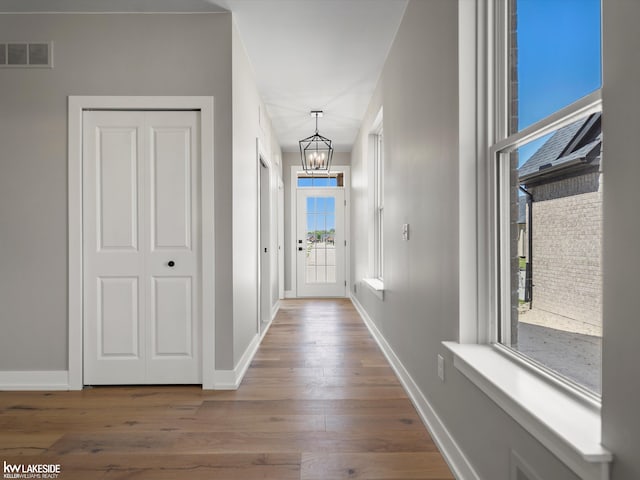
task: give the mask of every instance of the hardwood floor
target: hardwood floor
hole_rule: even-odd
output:
[[[454,479],[386,360],[348,300],[286,300],[237,391],[203,391],[199,386],[98,387],[77,392],[0,392],[0,460],[12,464],[61,464],[60,480],[73,479],[172,479],[319,479]]]

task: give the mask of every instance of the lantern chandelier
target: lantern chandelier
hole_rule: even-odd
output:
[[[329,173],[331,163],[333,154],[332,141],[318,133],[318,118],[323,116],[323,111],[311,111],[310,115],[315,118],[316,126],[314,134],[299,141],[302,166],[305,172],[309,173],[320,172],[324,172]]]

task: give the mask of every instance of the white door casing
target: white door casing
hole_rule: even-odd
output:
[[[259,332],[262,332],[267,324],[271,321],[271,313],[272,307],[271,296],[271,258],[273,255],[271,244],[271,202],[270,167],[261,155],[258,162],[258,179],[259,185],[258,189],[259,207],[259,240],[258,244],[259,250],[259,300],[260,304],[259,309]]]
[[[297,235],[295,240],[297,277],[297,297],[344,297],[346,293],[345,217],[344,188],[298,188],[296,195],[297,210],[296,229]]]
[[[278,268],[278,283],[279,287],[278,292],[278,299],[285,299],[285,286],[284,288],[285,270],[284,233],[284,185],[282,179],[278,178],[278,192],[277,197],[278,210],[277,214],[278,234],[277,242]]]
[[[90,110],[188,110],[200,112],[200,193],[201,275],[201,291],[207,293],[200,296],[200,308],[202,319],[202,329],[200,342],[202,362],[202,385],[204,389],[215,389],[215,236],[214,213],[215,209],[214,186],[214,98],[210,96],[68,96],[68,299],[69,311],[68,340],[68,389],[79,390],[83,388],[83,318],[84,306],[83,283],[84,274],[83,255],[83,114]]]
[[[200,165],[199,112],[97,111],[84,113],[83,144],[84,384],[202,383],[200,341],[201,335],[200,286],[201,270],[199,169]]]

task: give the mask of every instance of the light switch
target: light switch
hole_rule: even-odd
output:
[[[409,224],[403,224],[402,227],[402,239],[406,241],[410,240],[409,239]]]

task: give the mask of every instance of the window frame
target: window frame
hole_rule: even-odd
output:
[[[381,124],[374,134],[373,176],[374,182],[374,256],[373,277],[383,282],[384,274],[384,240],[383,236],[384,224],[384,143],[383,128]]]
[[[510,137],[506,135],[506,101],[500,105],[496,103],[501,91],[506,92],[506,74],[501,80],[501,72],[506,72],[506,48],[501,56],[497,45],[505,46],[508,32],[506,0],[458,0],[459,162],[458,167],[459,201],[458,223],[459,231],[459,325],[457,342],[443,341],[455,369],[498,406],[521,427],[581,478],[588,480],[608,480],[613,454],[601,445],[601,400],[566,387],[568,383],[539,368],[532,361],[524,361],[508,349],[496,344],[498,313],[498,240],[496,200],[496,153],[506,147],[528,142],[538,135],[533,131],[543,127],[552,130],[571,120],[560,118],[593,103],[601,103],[601,90],[561,110],[559,115],[552,116]],[[502,20],[504,29],[495,28]]]
[[[384,301],[384,294],[385,288],[383,279],[384,271],[384,148],[383,125],[383,108],[381,107],[376,116],[369,132],[367,144],[368,149],[367,156],[367,181],[369,186],[368,191],[368,216],[369,220],[368,235],[368,257],[369,263],[367,276],[361,280],[380,301]]]
[[[593,113],[602,112],[602,96],[601,88],[517,133],[513,134],[490,146],[488,159],[495,183],[493,194],[493,208],[497,216],[495,229],[496,233],[497,262],[493,265],[498,297],[498,320],[495,324],[495,329],[492,333],[493,343],[509,347],[501,342],[500,333],[508,336],[511,326],[511,296],[502,293],[510,291],[510,232],[508,226],[510,222],[509,205],[505,202],[501,202],[500,198],[509,198],[510,191],[509,179],[510,175],[509,162],[509,155],[520,147],[545,136]]]
[[[333,171],[329,173],[313,173],[299,172],[296,178],[296,188],[344,188],[344,172],[340,171],[337,172]],[[330,180],[335,179],[336,185],[314,185],[314,180],[320,180],[322,179],[326,179]],[[311,185],[300,185],[300,180],[304,179],[311,180]]]
[[[492,252],[488,273],[492,287],[492,311],[489,315],[490,322],[486,327],[488,335],[487,340],[494,348],[522,365],[547,377],[571,394],[600,406],[600,396],[512,348],[507,344],[501,342],[501,334],[508,337],[511,327],[511,308],[510,233],[509,228],[510,218],[509,205],[499,199],[510,197],[509,186],[510,171],[508,155],[518,148],[551,133],[593,113],[602,112],[602,87],[543,118],[524,129],[509,133],[510,73],[509,52],[510,20],[510,6],[518,0],[486,0],[488,5],[488,28],[493,27],[494,36],[488,35],[487,61],[488,65],[487,124],[489,131],[485,169],[488,173],[488,181],[482,188],[486,189],[489,197],[488,212],[483,212],[491,227],[489,242]]]

